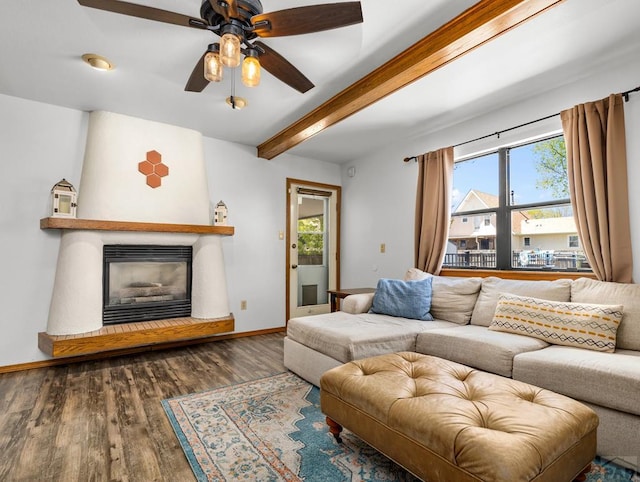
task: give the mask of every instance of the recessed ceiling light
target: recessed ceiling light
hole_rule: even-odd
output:
[[[90,53],[82,55],[82,59],[89,65],[93,68],[100,71],[109,71],[115,69],[115,64],[108,59],[100,55]]]

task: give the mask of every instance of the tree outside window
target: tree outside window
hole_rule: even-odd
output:
[[[325,244],[324,221],[324,216],[317,216],[298,220],[298,264],[303,265],[324,265],[324,248]]]

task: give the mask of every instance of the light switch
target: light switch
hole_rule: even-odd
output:
[[[385,253],[386,251],[386,245],[385,243],[381,243],[380,246],[380,253]]]

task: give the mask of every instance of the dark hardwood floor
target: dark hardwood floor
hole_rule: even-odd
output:
[[[278,333],[227,340],[181,348],[5,374],[0,374],[0,481],[173,481],[194,481],[194,477],[160,402],[164,399],[263,377],[285,371],[283,363],[283,333]]]

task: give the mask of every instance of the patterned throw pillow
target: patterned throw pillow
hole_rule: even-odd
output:
[[[531,336],[553,344],[583,348],[599,351],[614,352],[616,344],[616,334],[623,315],[623,306],[549,301],[535,298],[518,296],[509,294],[500,294],[494,317],[489,329]]]

